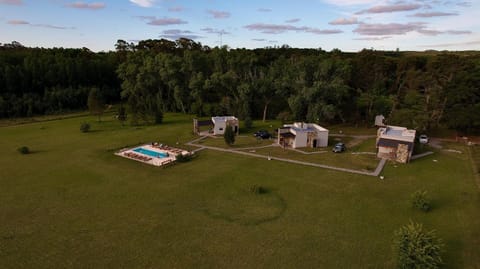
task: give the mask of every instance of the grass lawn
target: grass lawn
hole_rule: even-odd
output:
[[[125,146],[154,141],[185,148],[181,144],[193,139],[191,117],[166,113],[164,125],[139,127],[123,126],[107,117],[99,124],[94,117],[79,117],[5,127],[0,127],[0,145],[3,150],[0,156],[0,268],[7,268],[272,268],[394,268],[394,258],[391,247],[394,231],[411,220],[423,223],[427,229],[435,229],[446,245],[444,254],[445,268],[477,268],[480,263],[480,197],[468,155],[441,151],[406,165],[388,164],[383,173],[385,180],[369,177],[209,150],[200,151],[194,161],[174,165],[164,169],[113,156],[114,150]],[[434,202],[432,212],[423,213],[410,208],[408,201],[410,194],[419,189],[426,189]],[[92,123],[92,133],[79,132],[80,123],[85,121]],[[257,195],[249,190],[254,185],[263,186],[267,193]],[[16,148],[26,145],[32,150],[33,154],[21,155]]]
[[[235,142],[232,146],[228,146],[225,142],[223,136],[218,136],[214,138],[208,137],[197,142],[195,144],[217,147],[222,148],[233,149],[237,149],[255,147],[259,147],[271,145],[276,141],[273,139],[258,139],[252,135],[243,134],[235,137]]]

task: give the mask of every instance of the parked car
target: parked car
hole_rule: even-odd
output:
[[[346,151],[346,147],[344,143],[338,143],[333,147],[332,152],[336,153],[340,153]]]
[[[429,139],[427,135],[423,134],[419,136],[419,142],[422,144],[427,144],[429,141]]]
[[[271,135],[268,131],[264,130],[260,130],[254,133],[254,135],[255,137],[263,139],[268,139],[272,136]]]

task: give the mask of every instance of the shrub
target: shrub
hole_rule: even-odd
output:
[[[189,161],[194,157],[190,154],[185,155],[181,154],[178,154],[176,157],[176,161],[179,162],[187,162]]]
[[[127,117],[126,110],[124,106],[123,108],[122,104],[119,108],[118,113],[118,119],[122,124],[123,127],[125,120],[126,122]]]
[[[411,223],[401,228],[395,232],[394,247],[397,257],[397,267],[404,269],[434,269],[439,268],[443,262],[441,256],[443,245],[442,241],[437,238],[434,231],[425,231],[421,224],[410,222]]]
[[[84,124],[83,122],[80,126],[80,131],[84,133],[88,132],[89,131],[91,127],[89,123],[84,122]]]
[[[17,151],[22,154],[29,154],[30,152],[29,148],[27,146],[23,146],[19,148],[18,147]]]
[[[250,187],[250,191],[255,194],[263,194],[268,193],[268,189],[267,189],[264,187],[263,187],[255,184]]]
[[[430,201],[427,194],[427,191],[422,190],[418,190],[411,195],[411,203],[414,208],[427,212],[431,209],[431,206]]]

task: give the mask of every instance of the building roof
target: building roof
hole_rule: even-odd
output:
[[[288,138],[289,137],[296,137],[296,135],[290,132],[285,132],[287,133],[280,133],[279,135],[282,137]]]
[[[414,130],[408,129],[404,127],[394,126],[387,126],[379,129],[378,133],[378,137],[392,140],[396,140],[409,142],[413,143],[415,139],[415,137],[416,131]]]
[[[328,131],[328,130],[318,125],[313,123],[296,122],[293,124],[286,124],[285,123],[284,128],[289,128],[297,132],[309,132],[324,131]]]
[[[212,117],[212,121],[215,123],[216,122],[225,122],[231,120],[239,120],[234,116],[214,116],[216,117]]]

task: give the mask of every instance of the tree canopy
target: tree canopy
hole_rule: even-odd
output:
[[[479,131],[480,122],[480,52],[392,52],[365,50],[356,53],[344,53],[338,50],[327,52],[320,49],[297,49],[286,46],[251,50],[222,47],[209,48],[189,39],[182,38],[176,41],[165,40],[143,40],[135,44],[119,39],[115,45],[116,52],[94,53],[86,49],[53,49],[27,48],[16,43],[0,45],[0,117],[30,116],[36,114],[54,113],[85,108],[90,88],[98,88],[107,103],[124,101],[132,122],[155,122],[163,112],[193,113],[199,116],[235,115],[241,119],[250,118],[263,119],[284,118],[323,123],[346,122],[372,125],[374,116],[378,114],[384,114],[392,124],[401,125],[423,131],[443,125],[464,132]]]

